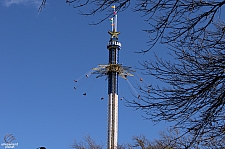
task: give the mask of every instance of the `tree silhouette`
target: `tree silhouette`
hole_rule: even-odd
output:
[[[141,97],[128,102],[129,106],[146,111],[147,117],[157,122],[163,120],[176,122],[176,127],[181,128],[187,133],[191,134],[193,140],[189,143],[194,143],[194,141],[206,141],[214,138],[219,141],[225,141],[225,113],[224,115],[225,109],[225,38],[223,29],[220,25],[216,24],[216,31],[206,31],[207,35],[204,40],[204,41],[184,43],[183,45],[174,45],[172,50],[174,58],[173,62],[163,60],[157,57],[157,61],[145,61],[142,65],[146,75],[150,75],[153,76],[164,83],[163,87],[151,85],[140,86]],[[201,40],[200,38],[195,40]],[[215,41],[217,41],[216,46]]]
[[[185,149],[189,148],[194,149],[212,149],[216,148],[217,149],[221,149],[225,147],[225,141],[219,141],[215,139],[217,138],[212,138],[206,142],[202,141],[200,142],[196,142],[189,146],[189,142],[191,141],[194,136],[190,135],[181,136],[181,133],[178,129],[171,128],[164,131],[160,132],[160,136],[159,139],[151,140],[147,139],[144,135],[136,136],[133,137],[131,143],[126,143],[122,145],[118,145],[117,149]],[[77,149],[102,149],[104,145],[101,145],[97,144],[89,135],[83,139],[85,140],[83,141],[77,142],[75,139],[74,143],[71,146],[72,148]],[[176,136],[180,136],[181,137],[178,137]]]

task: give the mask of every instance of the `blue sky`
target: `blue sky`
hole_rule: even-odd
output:
[[[12,133],[16,139],[14,142],[19,142],[17,149],[34,149],[40,146],[45,146],[49,149],[64,149],[69,147],[73,142],[73,138],[79,141],[89,134],[97,142],[101,142],[106,146],[107,124],[107,81],[103,78],[95,79],[95,76],[91,76],[75,90],[72,88],[77,85],[73,81],[86,73],[99,64],[108,64],[108,51],[106,48],[110,35],[106,32],[111,29],[110,22],[106,21],[98,25],[88,25],[93,21],[97,21],[106,16],[103,14],[99,14],[93,17],[86,17],[78,14],[79,11],[68,5],[63,1],[54,2],[49,0],[41,13],[37,11],[40,0],[1,0],[0,7],[0,97],[1,104],[0,113],[1,122],[0,133],[0,143],[4,142],[3,137],[8,133]],[[147,48],[148,35],[141,30],[148,27],[139,14],[127,11],[118,14],[118,29],[121,33],[118,40],[122,43],[122,48],[120,52],[120,63],[126,66],[139,67],[138,61],[153,59],[153,52],[158,53],[161,57],[166,56],[165,47],[157,46],[146,55],[139,54],[135,54],[135,51]],[[119,144],[128,143],[132,141],[132,136],[145,135],[151,140],[158,138],[159,132],[165,130],[168,125],[164,123],[156,124],[142,118],[143,113],[134,109],[126,107],[124,101],[119,101]],[[124,96],[128,99],[132,99],[133,97],[126,81],[119,79],[119,97]],[[143,76],[146,82],[157,83],[153,78],[149,77]],[[131,81],[134,87],[136,84],[131,77]],[[88,91],[87,96],[81,95]],[[138,78],[141,72],[138,72],[136,76]],[[103,95],[106,100],[100,100]],[[81,10],[88,11],[88,7]]]

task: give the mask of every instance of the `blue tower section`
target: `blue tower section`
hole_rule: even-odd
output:
[[[110,64],[113,68],[113,66],[117,66],[118,64],[119,55],[119,51],[121,48],[121,44],[118,40],[118,37],[111,36],[110,40],[108,44],[107,48],[109,51],[109,66]],[[114,93],[118,94],[118,71],[116,71],[116,68],[108,72],[108,94],[113,93],[114,95]],[[109,34],[113,35],[113,32],[109,32]]]

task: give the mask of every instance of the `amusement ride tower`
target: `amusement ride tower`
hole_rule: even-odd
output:
[[[121,44],[118,40],[118,35],[121,33],[117,31],[117,13],[114,6],[111,7],[114,9],[113,16],[110,20],[111,20],[112,30],[107,32],[110,34],[110,39],[108,43],[107,48],[109,51],[109,63],[106,65],[98,65],[98,67],[97,68],[93,68],[93,74],[98,74],[97,78],[103,76],[107,76],[108,80],[108,128],[107,149],[117,149],[118,131],[118,76],[123,77],[121,78],[127,79],[127,76],[133,76],[130,72],[134,70],[129,69],[132,67],[121,66],[123,65],[118,63],[119,56],[119,52],[121,49]]]

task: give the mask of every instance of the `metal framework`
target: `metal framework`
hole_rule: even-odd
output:
[[[115,10],[115,6],[111,7],[114,8],[114,15],[111,22],[112,22],[112,31],[107,32],[111,35],[111,36],[107,46],[107,48],[109,51],[109,63],[106,65],[98,65],[98,67],[94,68],[93,69],[93,73],[91,74],[99,74],[96,78],[104,76],[108,76],[108,128],[107,149],[117,149],[118,131],[118,76],[123,77],[121,78],[127,79],[127,76],[133,76],[133,74],[129,73],[134,71],[130,69],[132,67],[122,66],[122,64],[118,64],[118,59],[119,59],[118,55],[119,51],[121,48],[121,44],[118,40],[118,36],[121,32],[117,32],[117,14]]]

